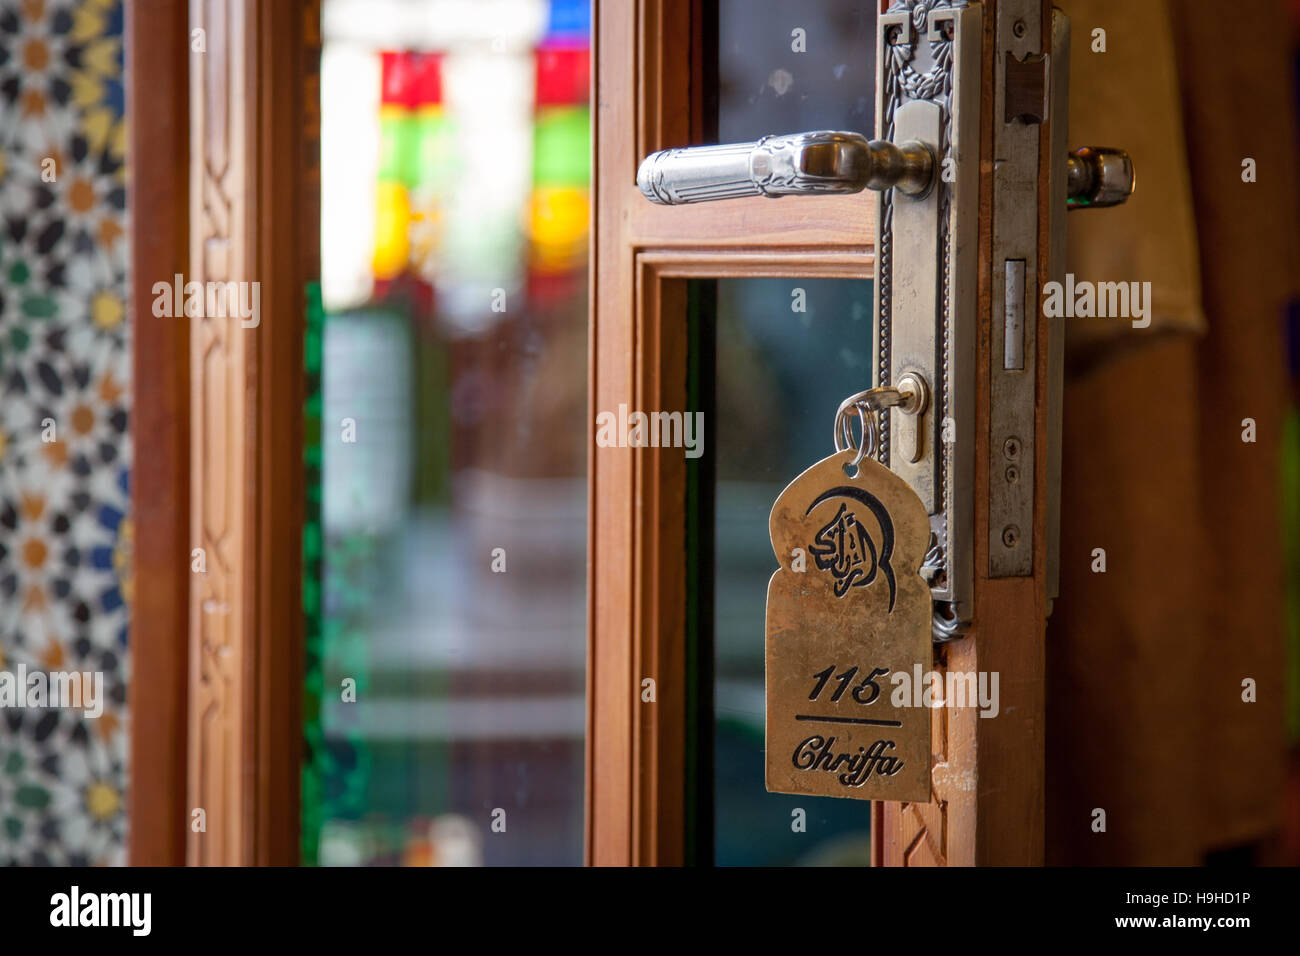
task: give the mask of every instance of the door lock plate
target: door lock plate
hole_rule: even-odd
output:
[[[876,386],[894,385],[911,372],[929,383],[932,392],[926,412],[911,421],[897,408],[880,416],[878,458],[915,488],[930,514],[931,540],[922,573],[929,581],[936,604],[933,631],[939,641],[958,636],[971,619],[973,583],[973,497],[978,229],[981,6],[954,0],[936,0],[920,15],[913,0],[903,0],[878,18],[876,138],[896,143],[915,139],[930,145],[936,166],[933,188],[919,196],[888,189],[877,196],[874,375]]]

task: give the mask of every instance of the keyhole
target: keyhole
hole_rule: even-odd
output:
[[[908,399],[898,406],[895,418],[900,436],[900,450],[910,464],[921,462],[924,452],[924,430],[925,416],[928,409],[928,388],[924,380],[919,374],[908,372],[901,376],[897,386],[900,392],[907,395]]]

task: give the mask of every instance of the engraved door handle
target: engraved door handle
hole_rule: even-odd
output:
[[[882,140],[869,141],[862,135],[850,132],[816,131],[793,134],[766,136],[754,142],[666,149],[649,155],[640,164],[636,181],[645,198],[657,204],[674,205],[752,196],[814,195],[828,193],[855,193],[867,188],[881,190],[896,187],[912,196],[926,193],[932,183],[934,163],[932,149],[915,140],[898,145]]]
[[[641,162],[636,181],[644,197],[655,204],[675,205],[762,195],[770,197],[843,193],[896,188],[911,196],[923,196],[930,189],[934,175],[934,155],[930,147],[914,139],[897,145],[884,140],[871,140],[852,132],[818,131],[793,134],[765,136],[756,142],[673,148],[652,153]],[[1121,150],[1101,147],[1083,147],[1067,155],[1068,204],[1070,208],[1103,208],[1124,203],[1135,188],[1135,172],[1129,155]]]

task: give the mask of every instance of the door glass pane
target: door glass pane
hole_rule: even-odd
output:
[[[736,0],[719,0],[717,7],[717,102],[718,142],[749,141],[767,134],[826,129],[859,132],[871,138],[874,126],[876,0]]]
[[[325,0],[322,72],[322,290],[311,324],[308,367],[319,390],[309,407],[309,479],[318,478],[319,506],[307,534],[308,683],[303,804],[303,860],[325,864],[577,864],[582,862],[586,644],[587,234],[589,215],[589,9],[587,0]]]
[[[699,353],[712,352],[712,380],[701,366],[700,405],[712,409],[714,438],[704,457],[713,515],[711,580],[697,580],[696,586],[709,595],[698,606],[714,608],[699,630],[712,633],[713,767],[700,773],[712,779],[714,863],[726,865],[866,865],[869,815],[867,802],[767,793],[764,782],[764,642],[766,590],[777,564],[768,535],[770,508],[783,488],[806,468],[832,453],[832,420],[842,398],[871,385],[872,283],[868,280],[758,279],[716,280],[716,308],[709,308],[709,290],[696,290]],[[791,825],[796,807],[806,811],[806,832],[795,832]]]

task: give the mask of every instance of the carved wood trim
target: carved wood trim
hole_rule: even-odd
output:
[[[190,0],[190,28],[205,30],[206,52],[190,54],[190,281],[260,283],[260,322],[245,328],[239,318],[191,318],[191,539],[205,551],[207,573],[194,576],[190,592],[189,803],[206,813],[206,831],[188,833],[188,862],[213,865],[291,863],[297,860],[302,650],[301,576],[304,287],[312,259],[300,250],[320,245],[311,195],[319,181],[302,166],[311,121],[305,103],[307,43],[319,34],[317,0]]]

